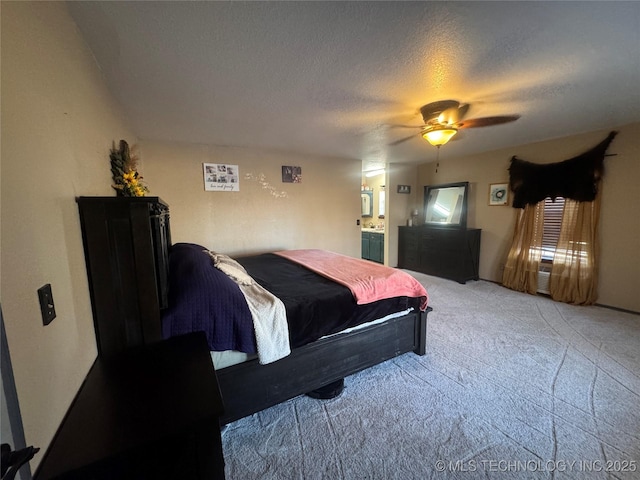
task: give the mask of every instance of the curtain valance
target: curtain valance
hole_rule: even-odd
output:
[[[573,158],[559,162],[547,164],[537,164],[526,161],[513,156],[509,167],[510,181],[510,188],[514,193],[513,208],[524,208],[526,204],[534,205],[548,197],[554,198],[559,197],[569,198],[581,202],[594,200],[597,193],[597,185],[604,172],[603,162],[607,148],[616,135],[617,131],[612,131],[607,138],[590,150]]]

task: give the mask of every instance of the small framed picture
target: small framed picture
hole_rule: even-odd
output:
[[[410,194],[411,192],[411,186],[409,185],[397,185],[397,193],[402,194]]]
[[[301,183],[302,179],[301,166],[282,166],[282,182],[287,183]]]
[[[507,205],[508,201],[508,183],[495,183],[489,185],[489,206],[498,206]]]

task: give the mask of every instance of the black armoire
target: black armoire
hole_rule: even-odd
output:
[[[160,311],[168,305],[168,276],[167,251],[171,244],[168,206],[159,197],[77,197],[81,226],[98,351],[100,355],[109,355],[130,347],[153,342],[162,339]]]

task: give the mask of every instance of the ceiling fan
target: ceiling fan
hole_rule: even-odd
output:
[[[455,100],[443,100],[424,105],[420,109],[424,124],[419,126],[413,125],[392,125],[392,127],[411,128],[421,128],[420,135],[433,145],[439,147],[447,143],[460,129],[484,127],[507,123],[515,121],[520,118],[520,115],[512,115],[496,116],[465,119],[471,104],[462,104]],[[397,145],[413,138],[415,134],[390,143],[391,146]]]

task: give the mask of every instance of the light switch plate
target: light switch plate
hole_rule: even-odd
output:
[[[51,323],[56,316],[55,308],[50,284],[47,284],[38,289],[38,295],[40,303],[41,310],[43,323],[45,326]]]

